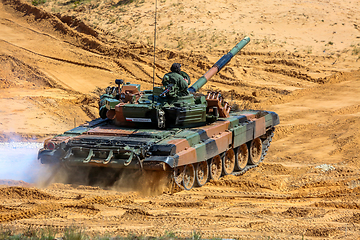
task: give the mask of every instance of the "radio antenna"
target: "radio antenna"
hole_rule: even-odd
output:
[[[153,90],[154,92],[155,82],[155,69],[156,53],[156,35],[157,19],[157,0],[155,0],[155,22],[154,39],[154,52],[153,69]],[[153,97],[153,103],[154,101],[154,95]]]

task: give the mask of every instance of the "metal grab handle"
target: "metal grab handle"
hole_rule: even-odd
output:
[[[64,158],[64,159],[68,159],[69,158],[73,155],[71,147],[67,152],[65,157]]]
[[[88,163],[92,160],[91,159],[95,154],[94,155],[92,148],[91,150],[90,148],[89,153],[87,157],[83,162],[84,163]]]
[[[134,154],[135,153],[131,151],[130,157],[128,158],[129,159],[124,162],[124,166],[128,166],[131,162],[133,158]]]
[[[108,164],[111,160],[113,157],[113,152],[114,151],[110,150],[109,154],[106,160],[103,161],[103,164]]]
[[[128,159],[124,162],[124,166],[126,166],[130,165],[134,157],[134,155],[136,156],[140,163],[141,168],[142,168],[142,164],[140,160],[134,152],[130,151],[130,155]],[[89,163],[91,160],[95,155],[93,149],[90,149],[88,155],[83,161],[83,163]],[[110,163],[114,156],[114,154],[113,150],[110,150],[108,157],[102,162],[105,165],[109,163]],[[74,154],[69,150],[66,157],[69,158],[69,157]]]

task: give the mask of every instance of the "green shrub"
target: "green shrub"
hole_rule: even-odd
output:
[[[64,235],[62,239],[65,240],[82,240],[89,239],[82,228],[74,227],[73,226],[66,229],[65,230]]]
[[[32,3],[32,5],[36,6],[42,4],[46,3],[46,0],[33,0]]]

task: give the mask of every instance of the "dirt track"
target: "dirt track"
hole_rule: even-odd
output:
[[[0,221],[2,225],[25,229],[30,225],[37,227],[51,226],[60,230],[72,225],[84,226],[89,233],[161,235],[166,231],[173,231],[178,236],[190,236],[192,231],[200,231],[204,238],[219,237],[228,238],[259,239],[269,237],[279,239],[322,239],[326,238],[347,239],[360,239],[360,174],[359,170],[360,128],[360,64],[359,57],[351,51],[357,46],[360,22],[353,13],[360,9],[357,2],[346,9],[335,3],[329,7],[346,12],[339,17],[344,27],[335,31],[343,31],[348,47],[334,41],[337,49],[326,46],[326,52],[321,48],[326,42],[302,42],[302,47],[314,44],[313,53],[292,51],[288,45],[286,51],[271,42],[252,43],[209,83],[204,91],[209,88],[222,90],[223,94],[245,108],[264,109],[278,112],[282,124],[276,129],[275,137],[265,161],[260,167],[251,170],[242,176],[229,176],[188,192],[183,191],[171,195],[145,196],[140,193],[121,190],[106,190],[96,187],[68,185],[57,183],[44,188],[32,187],[22,182],[22,187],[9,187],[6,181],[0,191]],[[150,89],[152,84],[153,47],[133,38],[128,43],[104,26],[95,30],[86,22],[76,21],[68,16],[78,14],[83,20],[87,12],[73,10],[58,16],[50,14],[51,4],[43,6],[46,11],[19,1],[1,0],[0,5],[0,138],[5,140],[16,134],[28,138],[35,136],[39,138],[60,133],[78,124],[97,116],[97,92],[112,83],[115,78],[142,84],[142,89]],[[226,52],[227,48],[215,48],[203,53],[196,48],[201,42],[201,38],[180,50],[162,45],[156,52],[156,73],[161,76],[166,73],[172,62],[180,62],[195,82],[214,62]],[[309,29],[307,33],[316,33],[314,22],[321,22],[321,15],[302,22],[302,29]],[[210,22],[222,18],[226,23],[228,12],[236,10],[226,9],[208,18]],[[123,12],[125,18],[149,8],[145,3],[129,11]],[[293,10],[298,14],[307,7],[309,3],[300,1]],[[253,21],[254,36],[260,39],[263,33],[255,32],[264,24]],[[160,14],[169,11],[171,4],[164,1],[160,4]],[[263,23],[281,26],[282,19],[272,18]],[[124,20],[132,29],[139,28],[142,24]],[[251,4],[244,6],[247,12],[256,12],[255,6]],[[301,39],[302,32],[293,31],[291,36],[295,39]],[[166,24],[160,18],[159,27],[166,30]],[[236,40],[236,35],[229,37],[228,45]],[[230,6],[236,2],[228,0],[226,4]],[[278,42],[285,42],[280,33]],[[143,24],[145,34],[149,24]],[[350,48],[349,38],[355,46]],[[329,36],[333,35],[333,30],[329,30]]]

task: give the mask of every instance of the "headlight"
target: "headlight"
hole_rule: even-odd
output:
[[[54,150],[55,148],[55,143],[50,141],[46,144],[46,148],[50,150]]]

